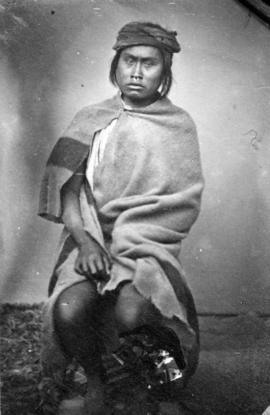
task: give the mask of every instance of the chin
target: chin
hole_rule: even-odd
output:
[[[135,90],[133,91],[129,91],[125,94],[124,95],[128,97],[140,97],[142,99],[148,98],[144,96],[141,91],[137,91]]]

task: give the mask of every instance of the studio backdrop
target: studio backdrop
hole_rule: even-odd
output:
[[[1,108],[1,245],[2,249],[1,270],[1,302],[40,302],[46,298],[49,277],[54,263],[61,226],[50,224],[37,216],[39,189],[45,163],[53,145],[79,109],[84,106],[105,99],[116,92],[108,79],[109,67],[113,55],[112,46],[119,27],[132,20],[143,20],[156,22],[177,31],[183,51],[174,58],[173,70],[174,80],[170,95],[173,101],[191,114],[197,126],[200,143],[204,175],[206,184],[200,216],[183,245],[182,260],[199,312],[219,313],[270,312],[270,153],[269,142],[270,120],[269,102],[270,88],[270,32],[266,23],[239,2],[232,0],[68,0],[0,2],[1,30],[1,69],[0,86]]]

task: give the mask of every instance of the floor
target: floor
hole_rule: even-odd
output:
[[[270,319],[262,319],[252,314],[229,318],[211,317],[200,319],[202,349],[199,368],[188,388],[183,394],[183,401],[190,410],[190,414],[215,415],[261,415],[270,404]]]
[[[270,386],[270,318],[264,318],[251,314],[234,317],[200,316],[201,340],[200,364],[197,371],[186,389],[177,395],[175,402],[168,401],[161,401],[156,407],[156,412],[145,406],[145,395],[137,390],[130,390],[124,385],[119,396],[111,395],[112,406],[116,407],[116,413],[134,415],[160,414],[167,415],[253,415],[270,415]],[[35,413],[34,409],[37,399],[37,390],[40,320],[40,312],[38,307],[33,308],[25,306],[18,310],[15,306],[4,308],[2,315],[2,342],[3,346],[2,365],[3,370],[2,381],[2,415],[14,415],[18,413],[25,415],[31,415]]]

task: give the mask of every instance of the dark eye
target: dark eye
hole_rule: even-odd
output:
[[[144,62],[144,64],[146,67],[150,67],[154,65],[154,62],[150,60],[148,60]]]
[[[125,62],[130,65],[132,65],[134,63],[134,59],[131,57],[126,57]]]

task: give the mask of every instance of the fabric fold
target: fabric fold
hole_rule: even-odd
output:
[[[81,211],[85,228],[112,257],[113,262],[110,281],[97,286],[101,295],[114,290],[125,280],[130,280],[141,294],[151,300],[164,317],[178,319],[182,339],[181,343],[187,354],[198,353],[198,329],[194,304],[179,258],[182,242],[196,220],[199,213],[203,183],[196,129],[190,116],[183,110],[173,105],[168,98],[163,98],[146,107],[137,109],[125,109],[119,95],[99,104],[90,106],[80,111],[62,137],[56,144],[48,161],[41,189],[39,214],[46,219],[61,223],[61,199],[60,194],[62,187],[72,175],[76,173],[80,167],[86,165],[95,133],[109,125],[113,119],[118,119],[109,138],[101,163],[95,169],[93,190],[85,177],[80,197]],[[54,285],[46,314],[49,322],[54,300],[64,288],[84,279],[74,271],[74,263],[76,256],[76,247],[70,248],[65,242],[58,257],[64,259],[57,263],[53,273]],[[47,334],[54,329],[47,323]],[[66,241],[70,235],[65,234]]]

